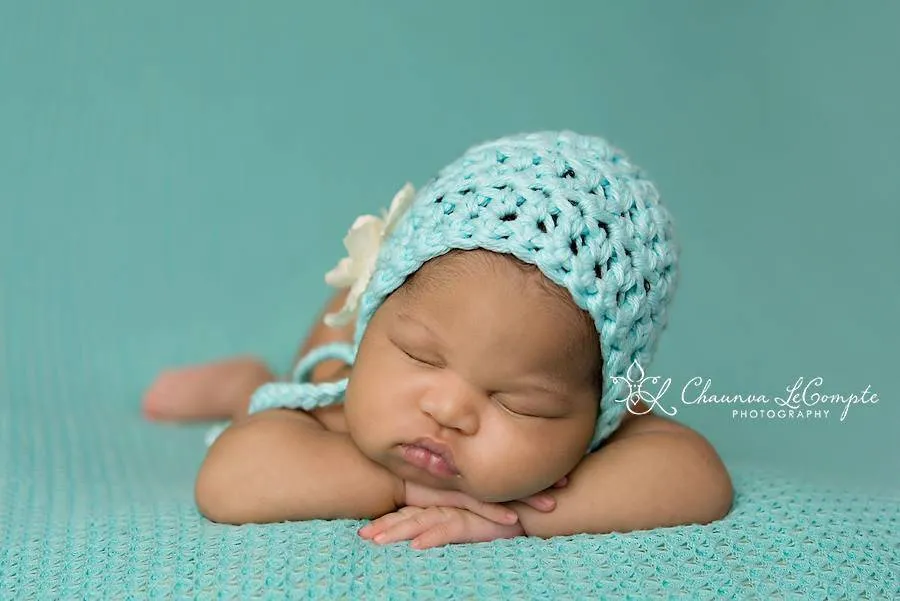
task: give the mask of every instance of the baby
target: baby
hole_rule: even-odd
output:
[[[713,521],[726,515],[732,504],[732,483],[722,462],[702,435],[654,413],[638,399],[630,399],[624,376],[634,361],[646,368],[654,354],[676,286],[678,250],[670,218],[653,186],[622,152],[601,139],[568,132],[541,132],[502,138],[470,148],[416,193],[408,184],[396,195],[386,215],[358,217],[344,241],[350,255],[325,277],[329,284],[346,289],[330,301],[323,321],[310,334],[288,381],[280,381],[259,361],[245,357],[163,374],[145,395],[144,412],[151,419],[232,418],[231,426],[211,432],[210,448],[198,475],[195,493],[200,512],[213,521],[235,523],[314,519],[373,519],[359,534],[378,543],[411,540],[416,548],[525,535],[547,536],[632,530]]]

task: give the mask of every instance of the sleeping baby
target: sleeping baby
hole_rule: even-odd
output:
[[[199,511],[212,521],[236,524],[318,519],[369,519],[358,534],[378,544],[409,540],[414,548],[515,537],[617,532],[715,521],[729,513],[733,493],[730,477],[716,452],[700,434],[653,411],[630,393],[624,377],[633,362],[645,368],[652,360],[676,288],[678,250],[669,213],[660,202],[656,188],[622,152],[602,139],[564,131],[513,135],[473,146],[416,192],[408,183],[381,216],[358,217],[344,241],[349,254],[325,278],[338,289],[305,342],[291,375],[278,379],[262,361],[247,356],[163,373],[147,392],[143,406],[146,417],[159,420],[230,419],[229,425],[210,431],[208,451],[196,480],[195,495]]]

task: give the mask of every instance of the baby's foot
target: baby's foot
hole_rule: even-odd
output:
[[[257,359],[250,357],[239,357],[231,359],[178,369],[163,371],[145,394],[142,403],[142,411],[145,418],[156,421],[176,421],[228,419],[246,407],[253,392],[260,386],[275,379],[266,366]]]

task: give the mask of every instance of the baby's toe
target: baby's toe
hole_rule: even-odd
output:
[[[147,419],[155,421],[171,421],[197,419],[203,419],[216,416],[209,415],[208,404],[203,393],[201,384],[202,374],[192,367],[180,370],[169,370],[162,372],[146,392],[141,404],[143,414]]]
[[[174,397],[177,393],[177,387],[173,386],[173,372],[166,371],[160,374],[145,393],[141,403],[142,412],[145,418],[152,420],[163,420],[177,417],[176,405]]]

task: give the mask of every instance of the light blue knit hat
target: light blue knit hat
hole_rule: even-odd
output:
[[[408,206],[390,214],[368,271],[356,275],[354,297],[360,294],[355,312],[356,326],[354,343],[333,343],[314,349],[299,361],[292,382],[266,384],[253,395],[250,412],[276,407],[311,409],[341,402],[349,380],[316,384],[308,383],[313,366],[325,359],[338,358],[352,365],[370,319],[384,300],[424,263],[451,250],[479,248],[512,255],[539,268],[546,277],[569,291],[576,304],[591,315],[598,331],[603,360],[602,391],[597,425],[587,452],[591,452],[619,426],[626,409],[628,391],[623,378],[634,361],[645,368],[650,362],[667,321],[667,310],[676,290],[678,250],[670,214],[660,203],[657,189],[624,154],[602,139],[567,131],[530,133],[501,138],[472,147],[419,190],[404,201],[399,193],[392,209]],[[350,263],[342,264],[343,272],[350,273]],[[357,219],[356,229],[366,225]]]

